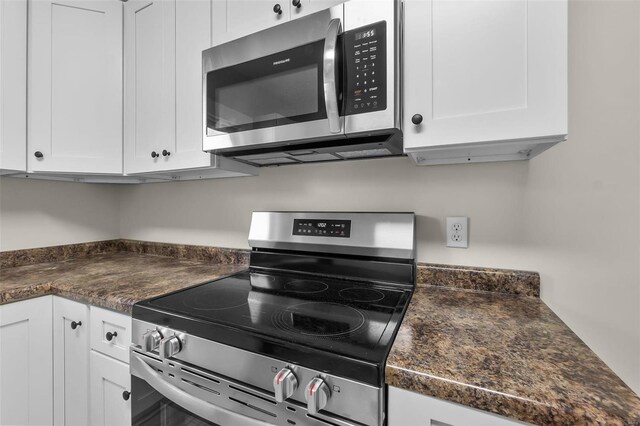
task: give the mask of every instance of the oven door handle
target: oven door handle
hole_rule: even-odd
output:
[[[130,360],[131,370],[136,372],[139,377],[144,380],[152,387],[166,398],[199,416],[213,423],[223,425],[270,426],[272,425],[266,422],[242,415],[214,405],[195,397],[179,388],[170,384],[138,355],[132,350]]]
[[[323,79],[325,106],[329,125],[329,129],[331,133],[341,133],[341,128],[339,110],[336,77],[337,49],[337,41],[341,28],[341,24],[340,19],[336,18],[331,20],[329,24],[327,34],[325,39],[323,57]]]

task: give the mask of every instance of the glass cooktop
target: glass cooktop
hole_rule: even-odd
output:
[[[302,274],[267,274],[254,271],[247,271],[232,276],[136,304],[134,311],[135,318],[163,325],[205,338],[256,352],[284,357],[294,353],[305,354],[305,363],[312,353],[317,357],[346,357],[380,365],[384,362],[394,335],[412,291],[405,287],[368,282],[332,279]]]

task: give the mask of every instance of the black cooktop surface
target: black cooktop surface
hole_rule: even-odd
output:
[[[379,382],[382,376],[383,366],[394,336],[412,292],[412,287],[359,281],[332,279],[303,274],[268,274],[255,271],[248,271],[136,304],[133,313],[134,318],[161,325],[222,343],[324,370],[343,370],[344,375],[374,383],[374,379],[366,378],[374,368],[376,375],[375,382]]]

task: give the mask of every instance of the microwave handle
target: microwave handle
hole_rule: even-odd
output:
[[[341,129],[339,112],[337,95],[336,72],[337,40],[341,29],[341,24],[340,19],[336,18],[331,20],[329,24],[327,34],[325,39],[323,57],[323,80],[325,105],[329,126],[330,133],[340,133]]]
[[[223,425],[264,426],[271,426],[269,423],[239,414],[217,406],[196,397],[169,383],[140,357],[134,351],[130,351],[131,356],[130,361],[130,368],[134,373],[145,381],[158,392],[170,400],[197,415],[213,423]]]

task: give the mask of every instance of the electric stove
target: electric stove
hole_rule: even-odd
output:
[[[159,413],[158,404],[163,403],[178,415],[207,424],[350,425],[383,425],[385,415],[384,365],[415,285],[415,219],[412,213],[334,213],[255,212],[252,219],[249,241],[252,248],[248,271],[138,303],[133,310],[132,376],[157,402],[153,404],[134,401],[133,424],[140,424]]]

